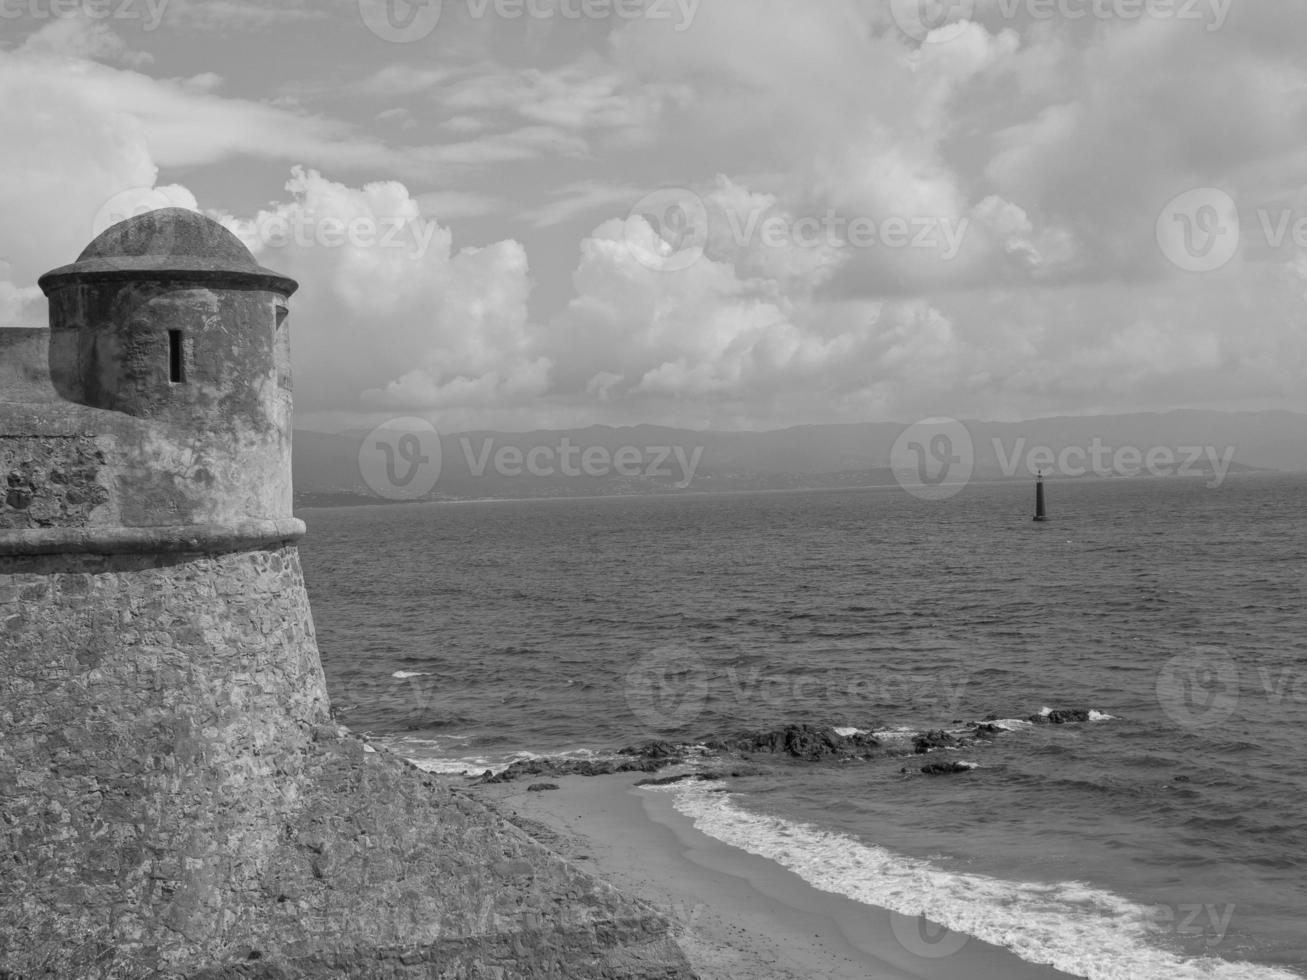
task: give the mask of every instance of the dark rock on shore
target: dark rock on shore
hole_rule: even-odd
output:
[[[663,740],[653,740],[638,746],[624,748],[617,751],[619,755],[637,756],[648,759],[674,759],[678,760],[687,753],[688,746]]]
[[[709,750],[747,753],[764,752],[809,761],[823,761],[869,757],[880,749],[881,743],[871,735],[863,733],[847,736],[840,735],[833,728],[804,725],[788,726],[770,731],[747,733],[709,740],[704,743]]]
[[[1027,720],[1035,724],[1051,724],[1058,725],[1070,723],[1085,722],[1090,721],[1090,711],[1083,709],[1063,709],[1054,710],[1047,714],[1037,714],[1029,716]]]
[[[559,785],[552,783],[542,782],[532,784],[527,787],[527,792],[542,792],[559,790]]]
[[[913,739],[914,754],[925,754],[935,749],[949,747],[956,747],[962,744],[956,737],[942,730],[933,730],[920,734]]]
[[[560,777],[574,775],[590,777],[628,772],[654,772],[684,760],[677,758],[649,759],[639,758],[625,759],[585,760],[544,758],[515,762],[497,775],[487,771],[476,782],[487,784],[507,783],[526,776]]]

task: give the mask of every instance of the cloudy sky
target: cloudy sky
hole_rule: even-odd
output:
[[[0,325],[44,325],[46,312],[35,278],[69,260],[115,216],[173,203],[223,220],[268,264],[302,282],[293,304],[298,424],[327,431],[403,416],[425,416],[445,431],[651,422],[701,428],[767,428],[828,421],[910,421],[930,416],[995,419],[1188,407],[1307,409],[1307,3],[1296,0],[955,0],[780,0],[261,0],[0,0]]]

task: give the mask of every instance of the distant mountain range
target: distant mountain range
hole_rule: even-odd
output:
[[[652,426],[507,433],[484,431],[440,436],[428,435],[417,454],[417,440],[385,449],[378,443],[397,440],[391,436],[375,437],[365,446],[365,431],[332,434],[298,431],[294,434],[294,476],[297,502],[304,506],[346,505],[400,499],[454,500],[626,495],[713,491],[811,489],[893,485],[904,477],[907,464],[921,460],[925,474],[939,473],[938,459],[948,460],[972,481],[1029,480],[1041,468],[1052,478],[1191,476],[1214,480],[1255,470],[1307,471],[1307,415],[1287,412],[1225,413],[1181,409],[1172,413],[1050,418],[1015,423],[967,422],[942,428],[889,423],[814,425],[767,432],[700,432]]]

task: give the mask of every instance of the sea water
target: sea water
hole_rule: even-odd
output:
[[[942,955],[975,937],[1010,947],[1021,957],[1091,978],[1307,977],[1307,769],[1300,746],[1306,707],[1307,476],[1247,475],[1210,488],[1204,480],[1067,481],[1049,485],[1050,523],[1032,523],[1033,488],[1009,484],[971,487],[953,501],[925,502],[893,489],[383,506],[310,511],[302,552],[332,701],[342,722],[383,739],[432,770],[475,773],[535,755],[601,755],[655,738],[686,742],[797,723],[876,733],[889,752],[868,762],[816,763],[754,755],[754,776],[669,787],[677,809],[708,834],[786,865],[816,886],[939,925],[922,955]],[[912,756],[913,735],[926,729],[962,732],[986,717],[1001,730],[993,738]],[[1091,722],[1034,725],[1032,715],[1066,707],[1092,710]],[[922,776],[921,764],[942,759],[975,767],[951,776]]]

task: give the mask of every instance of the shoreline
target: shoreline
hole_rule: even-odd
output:
[[[499,785],[459,786],[459,791],[490,806],[548,847],[632,897],[651,904],[673,920],[672,934],[702,980],[866,980],[1068,980],[1072,975],[1029,963],[1007,950],[973,938],[925,932],[938,943],[919,937],[920,923],[833,893],[821,891],[778,864],[707,836],[674,809],[672,792],[633,787],[638,776],[628,774],[593,777],[569,776],[551,780],[559,791],[529,792],[525,781]]]

